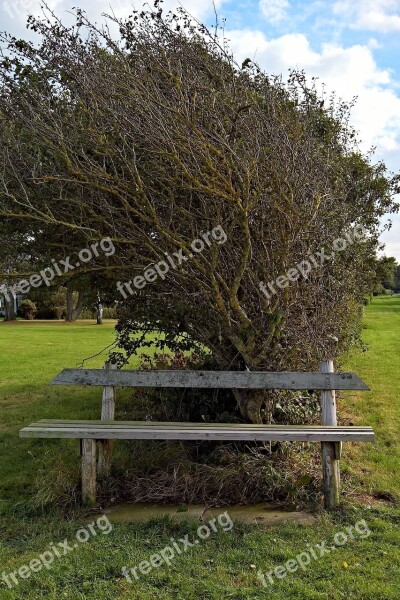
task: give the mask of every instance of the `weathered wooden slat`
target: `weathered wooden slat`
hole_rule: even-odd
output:
[[[154,371],[124,370],[108,371],[101,369],[65,369],[50,383],[58,385],[81,385],[127,387],[195,388],[218,389],[224,388],[253,389],[321,390],[369,390],[368,386],[354,373],[289,372],[209,371]]]
[[[158,423],[145,427],[135,422],[115,422],[106,426],[99,425],[83,424],[79,427],[63,426],[53,427],[48,423],[39,424],[40,422],[19,431],[21,437],[49,438],[115,439],[154,439],[177,440],[261,441],[368,441],[374,441],[374,433],[372,428],[366,427],[361,428],[321,427],[317,426],[305,428],[286,426],[269,426],[241,429],[225,427],[210,427],[205,424],[198,425],[197,428],[189,427],[185,428],[183,423],[179,428],[166,427]]]
[[[102,428],[112,428],[116,425],[123,427],[127,424],[134,424],[141,427],[149,427],[160,426],[163,428],[182,429],[192,428],[196,429],[205,427],[210,428],[246,429],[254,430],[258,428],[262,430],[268,425],[258,424],[249,424],[209,423],[168,422],[140,421],[116,421],[112,420],[108,421],[96,420],[48,420],[46,419],[32,424],[28,427],[43,427],[43,425],[49,425],[53,428],[60,427],[80,427],[88,425],[99,426]],[[317,428],[321,430],[325,430],[329,431],[333,428],[329,426],[301,425],[289,425],[291,429],[309,430],[313,431]],[[357,429],[370,431],[372,427],[366,426],[357,426]],[[354,430],[354,426],[341,426],[341,430]],[[269,426],[272,427],[281,427],[279,426]]]
[[[134,422],[121,421],[117,422],[100,424],[84,423],[79,423],[75,426],[71,424],[62,424],[51,426],[46,423],[35,423],[21,430],[48,430],[48,431],[69,429],[78,431],[83,429],[112,431],[116,429],[130,429],[134,428],[139,429],[155,429],[163,431],[176,430],[177,432],[191,430],[199,431],[215,429],[216,430],[240,432],[252,431],[279,430],[287,429],[291,431],[311,431],[329,432],[334,431],[334,427],[322,426],[290,426],[282,425],[246,426],[242,428],[223,426],[220,427],[214,424],[188,424],[188,425],[181,423],[178,427],[166,426],[162,423],[155,422],[150,425],[139,422]],[[340,431],[350,433],[355,430],[367,432],[371,431],[371,427],[350,426],[352,427],[340,427]]]

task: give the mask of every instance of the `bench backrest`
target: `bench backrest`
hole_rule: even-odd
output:
[[[168,370],[164,371],[136,370],[86,369],[64,369],[51,383],[57,385],[83,385],[94,386],[127,387],[181,388],[228,389],[270,389],[293,390],[369,390],[368,386],[354,373],[293,372],[219,371],[177,371]]]

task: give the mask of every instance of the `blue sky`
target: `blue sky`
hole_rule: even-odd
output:
[[[328,90],[335,90],[342,99],[350,100],[357,95],[358,101],[353,111],[352,121],[359,131],[364,151],[376,145],[375,160],[384,160],[390,170],[400,172],[400,0],[222,0],[215,0],[220,19],[226,18],[226,35],[238,60],[249,57],[256,60],[267,72],[286,75],[290,67],[303,68],[309,76],[316,76],[325,83]],[[122,0],[48,0],[48,4],[61,18],[68,18],[68,11],[74,6],[79,6],[100,22],[102,13],[112,10],[118,16],[128,16],[133,2]],[[24,27],[28,13],[39,14],[41,2],[37,0],[0,0],[0,28],[16,35],[29,35]],[[180,0],[182,4],[195,16],[211,24],[214,18],[212,0]],[[382,236],[386,245],[385,254],[396,256],[400,263],[400,216],[393,216],[393,228]],[[165,0],[164,7],[171,8],[178,6],[176,0]],[[135,7],[142,3],[135,1]]]

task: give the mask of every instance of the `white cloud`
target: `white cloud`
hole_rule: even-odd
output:
[[[387,32],[400,30],[400,4],[399,0],[337,0],[333,5],[332,9],[334,14],[346,20],[352,28],[378,31],[386,33]]]
[[[326,85],[328,91],[335,91],[345,100],[351,100],[355,95],[359,98],[353,112],[353,123],[360,130],[365,146],[377,145],[381,154],[400,150],[400,99],[395,92],[396,84],[391,80],[391,71],[379,68],[375,61],[370,46],[356,45],[346,48],[336,44],[324,44],[320,52],[313,50],[305,34],[288,34],[269,40],[261,31],[251,30],[235,30],[228,33],[234,53],[240,61],[248,57],[256,60],[267,72],[287,74],[289,68],[304,68],[308,76],[316,76]]]
[[[102,14],[113,14],[119,18],[124,18],[129,16],[134,8],[141,9],[145,3],[145,0],[96,0],[96,2],[89,0],[47,0],[48,5],[63,22],[67,23],[71,18],[72,7],[76,6],[85,11],[90,19],[100,23],[104,21]],[[0,9],[1,29],[20,35],[26,36],[25,24],[29,13],[38,16],[42,13],[43,0],[0,0]],[[165,0],[162,7],[164,11],[173,10],[182,5],[189,11],[191,15],[201,20],[213,12],[213,0]],[[216,9],[220,8],[224,0],[215,0]],[[147,3],[152,5],[152,0]]]
[[[286,16],[286,11],[289,5],[289,0],[260,0],[259,5],[261,10],[266,18],[272,23],[276,23],[285,19],[287,15]]]
[[[400,265],[400,241],[399,243],[400,215],[395,215],[392,219],[393,224],[392,228],[381,236],[381,241],[385,244],[385,248],[382,254],[389,256],[395,256]]]

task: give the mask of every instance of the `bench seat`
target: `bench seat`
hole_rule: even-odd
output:
[[[370,427],[348,426],[296,426],[278,425],[199,423],[178,423],[127,421],[42,420],[23,428],[20,432],[20,437],[41,438],[61,438],[105,440],[122,439],[196,440],[243,441],[288,441],[311,442],[340,442],[351,441],[356,442],[375,441],[374,430]]]

